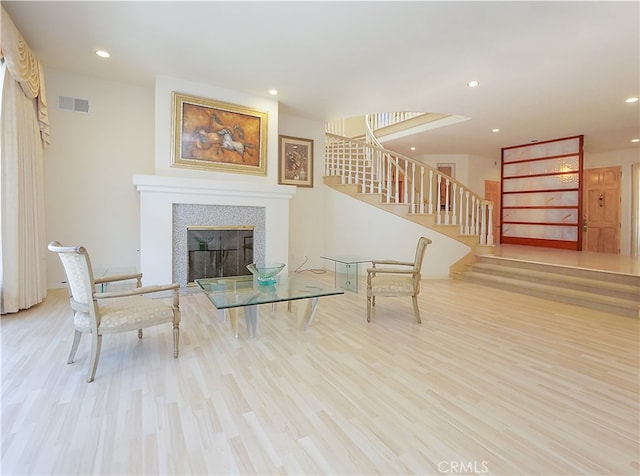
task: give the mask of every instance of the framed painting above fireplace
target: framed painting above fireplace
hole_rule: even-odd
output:
[[[208,99],[172,92],[172,167],[181,167],[196,168],[227,172],[260,175],[266,175],[266,146],[267,112]]]

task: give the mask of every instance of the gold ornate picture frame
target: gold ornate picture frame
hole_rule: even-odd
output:
[[[286,185],[294,185],[304,187],[313,187],[313,140],[282,135],[279,135],[279,183]]]
[[[205,169],[226,172],[259,175],[266,175],[267,145],[267,112],[246,107],[172,92],[172,155],[171,166]]]

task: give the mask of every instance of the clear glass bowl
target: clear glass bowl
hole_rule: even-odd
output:
[[[255,276],[257,280],[259,285],[267,286],[272,285],[276,283],[276,277],[282,270],[286,265],[283,263],[267,263],[259,266],[254,263],[252,263],[246,266],[249,271]]]

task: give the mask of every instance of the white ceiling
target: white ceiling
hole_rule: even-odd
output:
[[[278,88],[281,111],[308,118],[326,120],[374,112],[405,111],[434,112],[468,116],[471,120],[423,133],[420,138],[400,139],[389,147],[411,156],[433,153],[472,154],[499,158],[500,148],[530,142],[584,134],[587,153],[639,147],[629,141],[639,136],[639,104],[625,104],[625,98],[640,95],[640,11],[638,2],[457,2],[319,2],[170,2],[24,2],[2,1],[3,6],[46,67],[151,87],[157,74],[172,76],[265,97],[269,88]],[[102,47],[113,54],[109,60],[98,59],[93,52]],[[481,86],[470,90],[465,84],[475,78]]]

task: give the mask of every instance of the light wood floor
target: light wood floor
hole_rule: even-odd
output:
[[[285,310],[261,309],[260,338],[248,340],[242,323],[237,341],[205,296],[191,292],[182,297],[181,356],[173,360],[169,327],[149,329],[140,342],[135,332],[105,337],[95,382],[86,384],[89,342],[85,335],[74,364],[65,365],[73,334],[65,291],[53,291],[41,306],[2,318],[2,474],[374,474],[637,475],[639,471],[639,367],[638,320],[520,295],[461,281],[423,281],[420,299],[423,325],[414,323],[410,298],[379,298],[372,324],[366,322],[366,299],[364,293],[322,298],[310,330],[298,332]],[[333,280],[331,272],[315,279]]]

